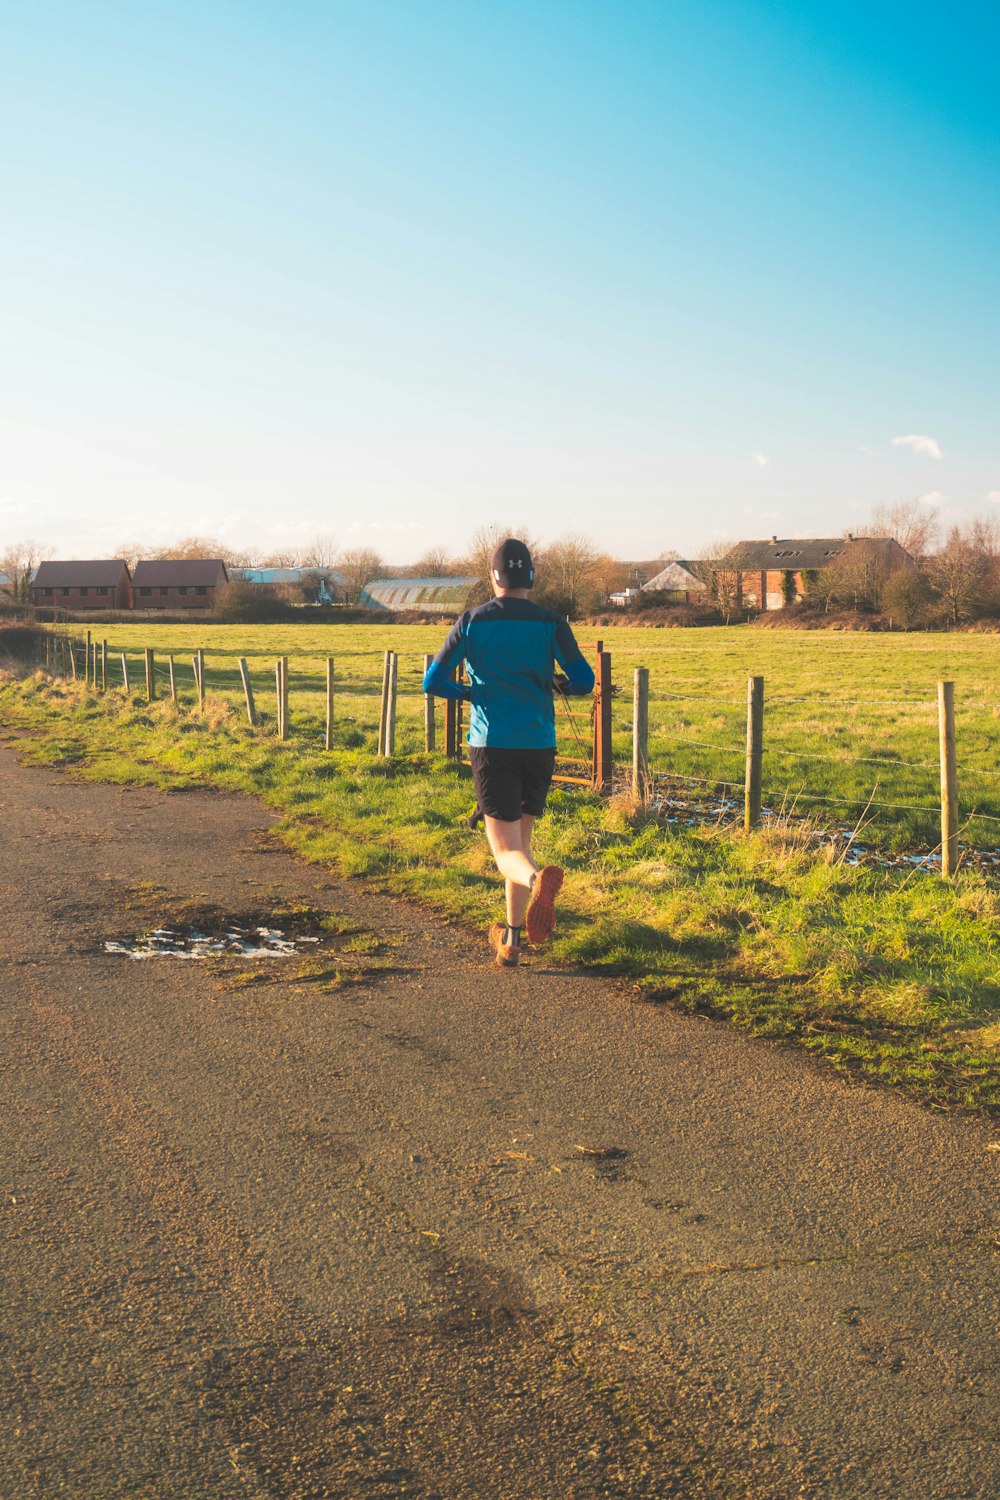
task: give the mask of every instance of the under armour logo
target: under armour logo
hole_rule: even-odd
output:
[[[520,569],[522,566],[522,560],[518,558],[519,559],[513,559],[508,563],[508,567]]]

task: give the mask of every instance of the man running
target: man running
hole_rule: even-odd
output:
[[[460,616],[423,680],[424,693],[472,702],[468,739],[474,783],[491,850],[506,887],[506,923],[494,923],[488,936],[498,964],[511,967],[519,961],[522,927],[533,945],[549,938],[555,923],[554,901],[563,881],[563,870],[553,865],[539,869],[530,854],[533,823],[543,812],[554,768],[556,739],[553,694],[557,686],[567,693],[586,695],[594,689],[594,673],[583,657],[565,617],[529,600],[535,575],[529,550],[524,542],[509,538],[496,547],[490,564],[495,599]],[[470,685],[451,681],[450,672],[465,659]],[[556,664],[566,675],[555,681]]]

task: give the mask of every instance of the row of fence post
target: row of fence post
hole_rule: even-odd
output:
[[[950,879],[958,867],[959,807],[953,681],[940,681],[938,687],[942,876]],[[748,677],[744,790],[744,826],[748,832],[761,822],[764,708],[764,677]],[[592,777],[593,788],[608,793],[613,785],[611,656],[598,641],[596,655]],[[634,671],[631,786],[636,798],[647,799],[652,783],[649,761],[649,670],[641,666]],[[382,758],[394,756],[398,690],[398,652],[384,652],[377,753]],[[78,681],[77,644],[67,637],[52,636],[40,648],[40,665],[55,670],[68,668],[73,679]],[[108,687],[108,641],[94,641],[89,630],[82,646],[84,679],[88,685]],[[289,739],[289,690],[288,657],[280,657],[275,666],[278,738]],[[445,699],[445,756],[461,757],[462,702]],[[333,749],[335,665],[333,657],[326,657],[325,749]],[[249,725],[256,727],[259,721],[247,660],[241,656],[239,666]],[[206,694],[205,652],[199,648],[191,658],[200,709],[204,710]],[[435,700],[425,697],[424,738],[427,752],[436,751]],[[144,649],[146,698],[153,703],[157,694],[154,650]],[[125,652],[119,654],[123,688],[130,693],[128,662]],[[174,657],[168,657],[171,700],[176,701]],[[425,672],[433,657],[423,656]]]

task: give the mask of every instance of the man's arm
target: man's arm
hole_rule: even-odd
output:
[[[470,699],[471,694],[470,686],[451,680],[452,669],[463,659],[465,645],[464,636],[465,616],[462,616],[454,625],[441,649],[424,675],[422,687],[425,694],[461,701]]]
[[[594,672],[582,654],[569,625],[565,620],[561,620],[557,628],[554,643],[554,654],[565,675],[566,685],[562,690],[571,695],[587,695],[592,692],[595,684]]]

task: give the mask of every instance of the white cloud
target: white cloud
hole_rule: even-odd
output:
[[[758,451],[751,451],[750,456],[756,464],[762,467],[768,464],[769,460],[765,455]]]
[[[1000,489],[988,491],[984,498],[988,502],[996,504],[1000,504]]]
[[[908,447],[912,449],[913,453],[918,455],[922,454],[940,460],[944,457],[936,439],[927,435],[910,434],[903,436],[897,436],[892,439],[892,445],[898,447]]]
[[[935,490],[918,496],[918,503],[924,504],[930,507],[935,508],[948,504],[948,497],[938,490]]]

